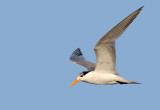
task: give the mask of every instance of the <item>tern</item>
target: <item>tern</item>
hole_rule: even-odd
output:
[[[70,60],[74,63],[79,65],[87,69],[87,71],[84,71],[80,73],[77,77],[77,78],[70,86],[70,87],[74,85],[76,83],[80,81],[82,81],[94,84],[101,84],[99,85],[106,84],[141,84],[139,83],[134,81],[128,80],[120,76],[116,70],[116,63],[115,40],[117,40],[121,35],[133,21],[140,12],[141,11],[143,7],[141,7],[124,19],[118,24],[103,36],[97,43],[94,48],[94,50],[96,54],[96,60],[97,60],[96,64],[88,61],[86,60],[81,51],[79,48],[74,51],[70,57]]]

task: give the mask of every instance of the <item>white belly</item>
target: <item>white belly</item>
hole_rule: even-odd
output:
[[[86,77],[81,81],[89,82],[87,83],[100,84],[116,84],[117,82],[117,80],[121,79],[121,77],[117,75],[113,74],[99,73],[97,74],[93,72],[93,73],[90,74],[89,72],[87,76],[86,74]]]

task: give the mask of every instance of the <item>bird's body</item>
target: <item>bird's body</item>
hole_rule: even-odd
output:
[[[102,84],[100,85],[105,84],[118,84],[116,83],[121,84],[127,84],[132,83],[136,83],[138,82],[131,81],[123,78],[118,75],[112,74],[114,73],[98,72],[98,73],[94,71],[92,71],[87,74],[85,76],[81,81],[82,81],[94,84]]]
[[[117,40],[126,29],[133,21],[142,9],[144,7],[142,7],[140,8],[131,14],[123,20],[107,33],[98,41],[94,48],[96,54],[97,62],[96,64],[88,61],[87,62],[81,51],[79,48],[74,51],[71,56],[70,59],[73,63],[80,65],[86,68],[89,71],[85,71],[79,74],[77,78],[70,86],[71,86],[78,82],[78,81],[82,81],[95,84],[139,84],[137,82],[125,79],[120,76],[116,70],[116,65],[115,44],[116,38]]]
[[[98,84],[116,84],[116,81],[114,80],[118,80],[119,77],[117,75],[111,74],[101,73],[97,73],[94,71],[89,72],[87,75],[86,73],[85,77],[81,80],[89,83]]]

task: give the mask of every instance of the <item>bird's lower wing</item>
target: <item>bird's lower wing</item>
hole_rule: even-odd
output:
[[[89,71],[93,71],[95,69],[95,65],[97,64],[87,61],[86,60],[82,53],[80,49],[79,48],[75,50],[70,57],[70,60],[74,63],[79,65],[85,68]]]

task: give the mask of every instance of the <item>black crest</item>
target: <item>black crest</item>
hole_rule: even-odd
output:
[[[90,72],[91,71],[84,71],[78,75],[81,77],[82,77],[86,75],[86,74]]]

